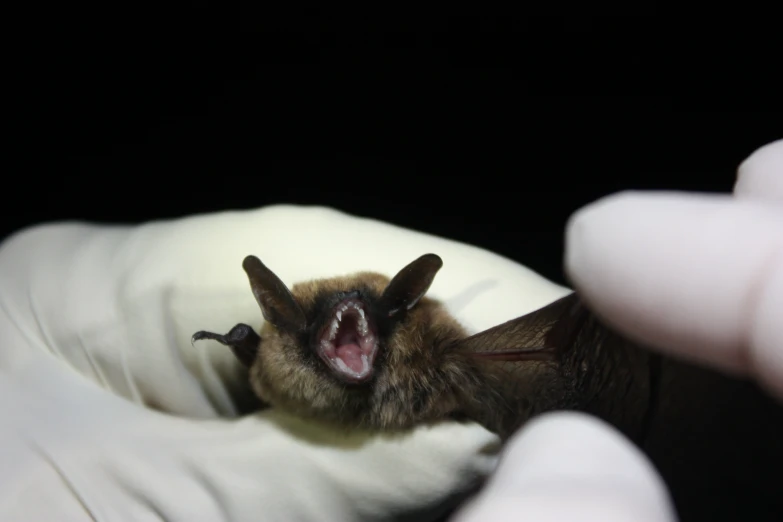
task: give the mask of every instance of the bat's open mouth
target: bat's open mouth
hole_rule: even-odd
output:
[[[370,379],[373,373],[373,365],[378,351],[377,336],[373,325],[363,301],[354,298],[350,298],[342,301],[333,308],[331,317],[322,329],[319,337],[318,354],[337,377],[345,381],[356,383],[364,382]]]

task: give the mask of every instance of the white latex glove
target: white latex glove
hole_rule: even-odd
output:
[[[434,507],[495,467],[497,438],[479,426],[447,423],[399,437],[347,437],[270,410],[249,416],[238,416],[238,364],[229,349],[213,342],[190,343],[191,335],[198,330],[227,331],[240,321],[259,329],[262,318],[240,263],[247,254],[256,254],[289,285],[302,280],[372,269],[391,275],[427,251],[439,254],[445,262],[428,294],[441,299],[473,331],[484,329],[543,306],[569,291],[510,261],[477,248],[321,208],[278,206],[254,211],[223,213],[129,227],[60,224],[36,227],[17,234],[0,246],[0,379],[0,521],[286,521],[307,520],[330,521],[375,520],[400,512],[420,512]]]
[[[566,267],[575,286],[594,311],[623,333],[665,352],[754,378],[783,400],[783,157],[783,139],[759,149],[740,166],[733,196],[666,193],[624,193],[590,204],[573,216],[567,228]],[[583,415],[559,413],[542,416],[527,425],[510,441],[489,486],[455,518],[460,522],[536,521],[665,522],[676,520],[662,481],[644,456],[607,424]]]

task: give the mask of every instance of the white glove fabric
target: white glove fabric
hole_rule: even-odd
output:
[[[247,254],[258,255],[286,284],[369,269],[391,275],[423,253],[436,252],[445,262],[428,294],[441,299],[472,332],[484,329],[531,311],[569,292],[518,264],[478,248],[318,207],[275,206],[252,211],[218,213],[130,227],[66,223],[38,226],[12,236],[0,246],[0,519],[4,522],[39,521],[323,521],[379,520],[397,513],[423,513],[495,468],[497,438],[477,425],[445,424],[394,437],[344,436],[273,410],[239,416],[238,362],[227,348],[209,340],[191,345],[191,335],[201,329],[223,332],[242,321],[258,329],[263,319],[240,264]]]
[[[759,149],[740,166],[733,196],[668,193],[626,193],[606,198],[578,211],[567,226],[566,267],[575,286],[596,313],[627,335],[669,353],[754,378],[783,400],[783,185],[783,139]],[[619,434],[604,423],[584,415],[559,413],[542,416],[527,425],[511,440],[488,487],[455,518],[459,522],[542,521],[599,522],[667,522],[675,520],[670,500],[660,479],[647,460]]]

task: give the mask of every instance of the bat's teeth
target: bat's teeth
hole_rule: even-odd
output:
[[[339,357],[335,357],[330,359],[337,367],[341,371],[347,374],[351,375],[355,377],[361,377],[367,375],[371,368],[369,359],[366,354],[361,354],[362,367],[361,371],[357,372],[347,366],[343,360]]]
[[[329,335],[329,341],[333,341],[336,337],[337,332],[339,327],[339,324],[338,319],[334,319],[330,326]]]
[[[321,343],[321,348],[326,355],[332,360],[334,360],[335,353],[334,352],[334,347],[332,343],[326,340],[322,340]]]
[[[359,323],[360,334],[363,336],[367,336],[369,332],[369,325],[363,308],[357,308],[360,316]]]
[[[342,310],[338,310],[336,314],[337,321],[341,321],[342,314]]]
[[[341,358],[337,357],[337,358],[333,359],[339,369],[344,372],[350,374],[354,374],[355,372],[349,368]]]

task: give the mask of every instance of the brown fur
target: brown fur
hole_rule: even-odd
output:
[[[308,418],[321,420],[341,427],[389,431],[409,428],[417,424],[451,418],[468,418],[476,421],[505,438],[529,418],[540,412],[576,404],[571,379],[564,378],[562,368],[553,361],[482,361],[470,356],[475,351],[490,351],[510,348],[510,338],[524,341],[525,335],[502,327],[489,346],[479,347],[467,339],[487,339],[487,333],[471,338],[440,301],[423,296],[386,338],[381,338],[375,378],[368,386],[350,386],[338,381],[297,335],[265,323],[261,331],[261,345],[250,371],[251,384],[256,394],[265,402]],[[307,316],[312,317],[325,297],[360,289],[377,300],[391,281],[387,276],[371,272],[361,272],[351,275],[298,283],[291,288],[292,295]]]
[[[380,339],[380,352],[376,365],[376,375],[368,387],[352,387],[335,380],[320,360],[306,353],[296,336],[265,323],[261,331],[262,342],[257,360],[251,368],[251,385],[260,398],[272,405],[282,407],[299,414],[344,426],[388,430],[408,428],[420,422],[443,418],[460,409],[454,385],[469,379],[461,373],[465,371],[443,348],[468,335],[439,301],[424,297],[411,309],[389,337]],[[362,288],[378,298],[391,280],[378,273],[362,272],[353,275],[300,283],[293,286],[291,292],[307,315],[313,313],[319,297]]]

